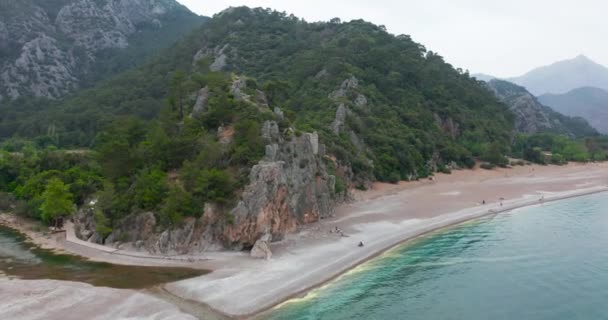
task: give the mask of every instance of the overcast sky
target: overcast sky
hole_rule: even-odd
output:
[[[301,1],[281,0],[177,0],[196,13],[211,16],[230,6],[265,7],[287,12],[310,21],[325,21],[337,16],[344,21],[361,18],[368,21],[386,26],[389,32],[396,34],[407,34],[430,50],[436,51],[454,66],[469,70],[473,73],[486,73],[501,77],[520,75],[535,67],[583,54],[601,64],[608,65],[608,21],[607,17],[608,3],[598,0],[508,0],[504,1],[482,0],[312,0]]]

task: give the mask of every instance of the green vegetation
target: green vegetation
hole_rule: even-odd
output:
[[[99,233],[108,235],[116,222],[133,213],[150,211],[155,212],[164,225],[176,225],[186,216],[201,216],[206,202],[212,202],[219,205],[230,205],[235,198],[235,192],[247,182],[249,168],[263,156],[264,146],[260,133],[262,122],[275,117],[270,111],[261,111],[257,105],[237,100],[230,94],[231,77],[226,74],[205,72],[175,73],[168,82],[167,102],[155,120],[146,120],[133,116],[117,117],[95,136],[92,149],[66,151],[55,149],[53,140],[48,137],[31,141],[15,138],[7,140],[1,145],[4,150],[0,170],[0,191],[13,193],[28,205],[27,213],[33,217],[49,221],[60,212],[48,209],[46,185],[57,188],[60,182],[74,195],[74,203],[80,206],[93,197],[98,199],[95,216]],[[196,117],[190,117],[195,98],[190,93],[206,85],[212,94],[207,110]],[[234,132],[223,144],[218,141],[218,127],[224,125]]]
[[[537,134],[535,135],[518,135],[515,139],[513,144],[512,151],[514,156],[531,162],[542,164],[564,164],[569,161],[581,162],[594,161],[604,161],[608,160],[608,137],[592,137],[576,140],[563,136],[551,134]]]
[[[465,72],[454,68],[437,55],[403,35],[393,36],[381,27],[363,21],[319,23],[308,23],[282,13],[258,9],[236,8],[213,19],[203,28],[145,64],[68,98],[46,106],[33,100],[14,102],[0,118],[0,136],[13,137],[4,142],[0,162],[0,191],[12,193],[28,206],[30,215],[39,218],[54,217],[56,212],[43,205],[50,192],[73,195],[73,202],[80,207],[89,199],[96,198],[95,217],[99,234],[108,235],[120,220],[134,213],[154,212],[161,223],[167,226],[179,224],[185,216],[199,217],[209,202],[228,209],[248,181],[249,169],[264,156],[264,143],[260,130],[266,120],[276,120],[286,139],[307,132],[318,131],[327,154],[343,168],[352,168],[353,178],[338,175],[334,161],[326,159],[330,173],[336,175],[335,193],[343,194],[351,180],[362,189],[365,181],[376,180],[394,182],[425,177],[437,170],[449,173],[452,166],[473,167],[477,158],[486,161],[488,168],[509,165],[507,154],[542,164],[544,152],[552,152],[552,162],[605,160],[608,141],[602,138],[574,141],[558,135],[545,134],[513,137],[513,116],[493,95]],[[265,92],[270,108],[279,107],[285,115],[284,120],[265,107],[236,98],[230,89],[237,75],[246,79],[245,93],[253,97],[260,91]],[[210,72],[211,59],[203,59],[193,65],[193,57],[202,48],[211,52],[226,45],[230,47],[226,72]],[[340,103],[349,109],[343,129],[336,135],[330,128]],[[209,89],[208,106],[199,114],[191,115],[198,91],[205,86]],[[333,100],[328,96],[350,77],[358,78],[358,85]],[[231,224],[235,218],[226,212],[225,221]]]
[[[71,215],[74,210],[73,196],[69,190],[69,186],[66,186],[59,178],[52,178],[48,183],[44,191],[41,196],[41,201],[40,208],[42,221],[49,223],[63,217]]]

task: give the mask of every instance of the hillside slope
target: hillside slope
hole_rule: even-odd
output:
[[[158,50],[166,47],[201,24],[204,20],[173,0],[105,0],[101,1],[81,0],[5,0],[0,3],[0,100],[12,100],[22,97],[36,97],[56,99],[81,88],[89,86],[99,80],[139,64]]]
[[[578,138],[597,135],[597,131],[591,127],[585,119],[572,115],[574,118],[556,112],[544,105],[535,97],[524,88],[506,81],[498,80],[490,80],[487,85],[496,95],[502,101],[506,104],[515,115],[515,124],[516,128],[519,133],[533,134],[538,133],[552,133],[566,135],[572,138]]]
[[[608,92],[602,89],[591,87],[585,87],[572,90],[564,94],[557,95],[553,94],[542,95],[538,98],[540,102],[552,108],[558,112],[571,116],[581,117],[585,119],[595,128],[604,134],[608,134]]]
[[[245,249],[256,247],[255,253],[264,252],[263,242],[279,240],[302,225],[331,216],[335,205],[348,198],[351,187],[365,189],[375,180],[392,182],[425,178],[437,171],[449,172],[453,168],[474,166],[476,157],[505,158],[515,134],[515,115],[484,85],[404,35],[392,36],[382,27],[359,20],[347,22],[310,23],[272,10],[232,8],[215,16],[201,28],[144,65],[113,78],[40,111],[27,104],[2,115],[1,132],[34,138],[37,146],[90,146],[93,153],[57,155],[52,147],[26,159],[15,156],[19,143],[14,141],[5,165],[7,181],[0,181],[0,186],[36,207],[49,178],[60,179],[70,186],[81,208],[75,218],[79,237],[90,241],[110,243],[132,242],[136,247],[158,253],[181,253],[222,248]],[[99,200],[94,206],[83,205],[91,196]],[[69,160],[80,170],[73,170],[65,161]],[[24,173],[13,181],[14,172]]]

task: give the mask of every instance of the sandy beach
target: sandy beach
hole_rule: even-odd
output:
[[[60,319],[64,320],[95,319],[141,319],[194,320],[198,318],[182,312],[175,306],[160,299],[131,290],[124,290],[96,287],[86,284],[75,282],[44,280],[0,280],[0,314],[3,319],[40,320]]]
[[[118,252],[114,249],[101,248],[71,239],[68,231],[68,242],[60,237],[46,243],[45,247],[53,247],[97,260],[115,263],[163,266],[184,266],[214,270],[210,274],[165,285],[164,289],[176,297],[202,303],[217,311],[235,318],[246,318],[260,313],[335,278],[339,275],[397,245],[426,233],[468,220],[517,208],[587,194],[608,191],[608,163],[598,164],[593,163],[562,166],[526,166],[488,171],[482,169],[454,171],[451,175],[439,174],[432,180],[427,179],[414,182],[404,182],[397,185],[375,184],[371,191],[354,191],[355,201],[338,208],[334,217],[302,228],[300,232],[272,245],[273,260],[251,260],[245,252],[225,252],[207,253],[200,257],[175,257],[171,260],[156,258],[138,253]],[[345,236],[330,231],[339,227]],[[36,242],[41,241],[35,233],[33,237]],[[359,242],[363,242],[365,247],[358,247]]]
[[[205,303],[214,309],[234,317],[247,317],[268,309],[290,298],[295,297],[338,276],[344,272],[398,244],[431,231],[476,218],[529,205],[538,205],[542,197],[545,202],[608,190],[608,164],[572,164],[564,167],[527,166],[487,171],[483,169],[456,171],[449,175],[439,174],[434,179],[415,182],[404,182],[398,185],[376,184],[372,190],[355,194],[358,201],[339,207],[335,217],[306,227],[299,233],[273,245],[273,259],[269,261],[252,261],[241,253],[226,254],[205,263],[215,272],[204,276],[166,285],[167,289],[175,295]],[[347,237],[329,231],[337,226]],[[362,248],[357,246],[360,240],[366,245]]]

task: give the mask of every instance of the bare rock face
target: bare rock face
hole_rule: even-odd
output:
[[[228,56],[230,49],[229,45],[227,44],[221,47],[216,47],[212,49],[208,48],[203,48],[198,51],[193,58],[193,64],[195,65],[201,60],[207,58],[211,59],[212,62],[209,66],[210,71],[217,72],[224,70],[228,64]]]
[[[78,87],[78,80],[75,74],[76,62],[73,56],[59,48],[56,40],[45,35],[41,35],[24,44],[23,45],[20,56],[10,65],[5,68],[0,77],[0,81],[4,86],[8,96],[13,99],[19,98],[25,92],[41,97],[57,97],[66,94]]]
[[[126,242],[137,240],[149,241],[153,241],[154,234],[156,230],[156,226],[157,222],[154,213],[150,212],[140,214],[134,214],[129,216],[122,221],[120,225],[114,227],[113,232],[106,238],[106,244]]]
[[[509,107],[509,108],[515,115],[515,125],[517,132],[523,133],[532,134],[547,130],[555,129],[560,123],[554,123],[549,119],[549,115],[545,112],[544,108],[533,95],[523,88],[509,82],[498,80],[493,80],[485,84],[496,96],[500,100]]]
[[[335,118],[331,125],[331,129],[332,131],[335,135],[339,135],[345,123],[348,112],[348,108],[344,104],[340,104],[336,112]]]
[[[164,0],[66,0],[48,5],[38,5],[39,1],[9,1],[3,5],[0,17],[0,95],[13,99],[23,96],[32,96],[50,98],[59,98],[81,87],[81,79],[94,65],[98,52],[105,49],[128,48],[130,36],[139,31],[140,25],[147,24],[162,28],[162,18],[173,10],[179,10],[177,2]]]
[[[206,86],[200,90],[199,91],[197,95],[196,101],[191,114],[192,117],[197,118],[207,110],[210,93],[209,87],[207,86]]]
[[[79,209],[74,216],[74,230],[75,234],[79,239],[96,243],[102,243],[100,237],[96,235],[96,223],[94,217],[94,210],[90,206],[86,206]]]
[[[274,121],[269,121],[263,125],[270,132],[263,135],[269,144],[266,150],[266,158],[252,168],[250,175],[250,183],[245,189],[237,206],[231,212],[235,219],[234,224],[227,227],[224,233],[225,238],[234,245],[250,246],[255,244],[258,239],[265,234],[270,234],[273,241],[281,240],[288,233],[296,231],[298,225],[314,222],[333,215],[335,181],[335,177],[329,175],[319,154],[320,146],[317,133],[305,133],[286,142],[273,128],[279,128]]]
[[[359,86],[359,82],[357,78],[353,76],[348,79],[344,80],[339,89],[333,92],[329,95],[329,99],[336,100],[343,97],[346,97],[349,92],[358,88]]]
[[[319,142],[319,136],[316,132],[296,134],[293,128],[281,129],[277,121],[266,121],[262,126],[260,134],[266,144],[264,158],[251,168],[248,183],[233,207],[219,207],[206,203],[201,219],[187,218],[175,226],[167,227],[160,224],[153,213],[133,214],[114,227],[111,235],[106,239],[106,243],[119,244],[125,242],[135,243],[135,248],[143,249],[156,254],[182,254],[229,248],[235,250],[252,249],[251,256],[268,259],[272,256],[269,243],[282,240],[287,234],[296,232],[300,225],[316,222],[333,214],[336,203],[344,200],[346,195],[342,193],[336,195],[336,176],[328,172],[327,163],[334,160],[325,156],[325,146]],[[233,93],[236,97],[240,95],[247,103],[252,103],[250,96],[245,97],[246,79],[237,77],[233,85]],[[336,173],[349,182],[352,176],[351,170],[334,163]],[[77,219],[84,230],[90,227],[85,219]],[[208,92],[203,88],[197,96],[201,102]],[[217,130],[222,134],[231,130],[229,126]],[[264,112],[271,114],[270,107],[265,107]],[[278,119],[282,111],[274,111]]]
[[[132,243],[136,249],[146,250],[151,253],[162,255],[185,254],[216,250],[227,248],[238,250],[253,248],[252,256],[267,259],[271,257],[269,242],[282,240],[286,234],[296,232],[299,225],[308,224],[333,215],[335,204],[343,199],[341,195],[335,195],[336,178],[328,173],[321,151],[325,148],[319,141],[319,136],[315,133],[305,133],[297,137],[286,138],[281,135],[277,122],[267,120],[261,133],[268,144],[266,148],[266,157],[251,169],[249,181],[234,208],[220,208],[211,204],[205,205],[204,212],[200,219],[186,218],[177,225],[169,228],[161,226],[153,213],[132,214],[113,227],[113,231],[105,240],[105,244],[117,246],[126,243]],[[85,240],[93,236],[95,228],[92,210],[80,211],[75,223],[79,236]]]
[[[349,106],[357,108],[362,108],[368,106],[368,99],[363,94],[359,92],[359,80],[353,76],[345,80],[344,80],[338,89],[329,94],[329,98],[338,104],[335,117],[330,128],[335,135],[339,135],[343,129],[344,125],[345,125],[347,116],[352,115]]]
[[[434,114],[434,119],[437,124],[445,133],[449,135],[454,139],[460,135],[460,128],[459,124],[454,121],[451,117],[444,119],[441,118],[438,114]]]
[[[168,228],[161,226],[153,213],[134,214],[122,220],[119,225],[115,226],[112,233],[105,240],[105,244],[112,246],[117,246],[124,243],[131,243],[136,250],[145,250],[150,253],[160,255],[177,255],[198,253],[204,251],[214,251],[224,248],[222,234],[223,227],[227,223],[224,214],[216,206],[209,204],[204,207],[202,216],[198,219],[191,217],[184,218],[178,225]],[[76,229],[86,230],[91,227],[84,224],[82,218],[75,221]]]
[[[246,92],[245,94],[245,89],[247,88],[246,79],[243,77],[236,77],[233,81],[231,88],[231,92],[234,96],[236,100],[243,101],[249,101],[250,97]]]

